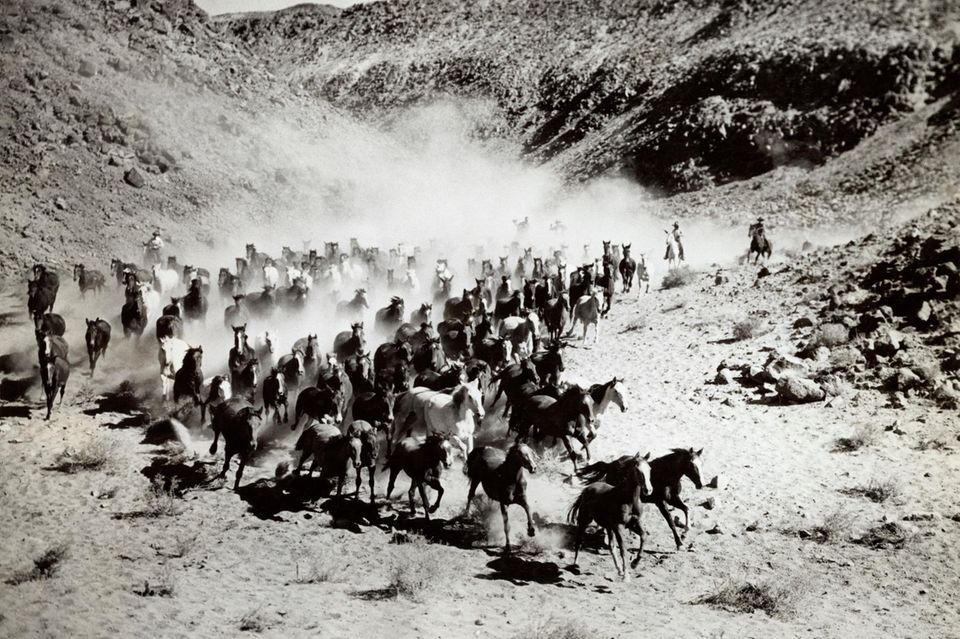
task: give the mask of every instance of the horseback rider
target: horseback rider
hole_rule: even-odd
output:
[[[753,224],[751,224],[749,230],[748,237],[753,237],[754,234],[765,235],[764,220],[762,216],[757,218],[757,221]]]
[[[145,260],[148,264],[153,264],[160,263],[160,253],[164,246],[164,243],[160,235],[160,231],[154,231],[151,238],[147,241],[143,243],[144,248]]]
[[[679,226],[679,224],[676,220],[673,225],[672,232],[673,237],[678,249],[678,253],[677,257],[680,262],[685,260],[683,244],[682,243],[682,233]]]

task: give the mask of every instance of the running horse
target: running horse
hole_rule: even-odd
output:
[[[769,259],[772,254],[772,245],[765,235],[765,230],[762,223],[762,218],[758,222],[751,224],[749,228],[750,246],[748,255],[748,259],[755,254],[754,261],[755,265],[760,258]]]

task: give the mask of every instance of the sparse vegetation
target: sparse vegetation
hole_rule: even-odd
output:
[[[817,379],[818,383],[828,397],[848,397],[854,393],[853,385],[840,375],[834,374],[828,374]]]
[[[902,548],[913,540],[915,535],[899,524],[895,522],[886,522],[878,526],[873,527],[862,536],[851,540],[854,543],[874,549],[885,549],[889,548],[898,549]]]
[[[684,265],[670,269],[663,279],[660,287],[664,289],[669,289],[681,287],[688,285],[694,282],[697,276],[696,272],[692,270],[689,266]]]
[[[592,639],[598,636],[578,620],[549,618],[531,626],[514,635],[514,639]]]
[[[871,480],[867,485],[857,487],[843,491],[849,494],[856,495],[865,497],[876,503],[882,503],[898,496],[900,492],[898,484],[893,479],[886,480]]]
[[[758,583],[744,582],[727,582],[715,591],[698,599],[695,603],[708,605],[730,611],[750,614],[757,610],[761,610],[771,616],[785,617],[794,614],[807,589],[796,583],[785,583],[778,580]]]
[[[74,473],[83,470],[100,470],[114,465],[117,458],[118,444],[117,440],[99,434],[93,436],[77,449],[68,449],[58,455],[52,467],[53,469],[66,473]]]
[[[249,632],[254,632],[258,633],[262,632],[268,628],[268,624],[259,609],[246,613],[241,619],[239,627],[240,631]]]
[[[763,324],[757,317],[749,316],[748,317],[733,324],[733,336],[735,340],[740,341],[751,339],[763,333]]]
[[[952,450],[948,444],[939,437],[932,437],[930,438],[921,438],[918,442],[915,450],[922,451],[934,450],[941,451],[947,451]]]
[[[177,488],[177,479],[172,479],[168,482],[164,482],[159,476],[155,476],[151,481],[149,486],[145,492],[144,499],[145,508],[142,515],[149,517],[159,517],[179,514],[181,508],[176,494]]]
[[[179,558],[184,557],[192,551],[199,537],[199,532],[191,535],[176,536],[173,556]]]
[[[175,583],[171,571],[165,565],[163,569],[160,573],[153,581],[145,580],[142,587],[133,589],[134,594],[143,597],[173,597],[175,590]]]
[[[848,343],[850,340],[849,330],[845,325],[838,323],[827,323],[821,325],[813,334],[810,339],[808,346],[809,349],[815,349],[821,346],[832,348]]]
[[[836,440],[834,450],[838,452],[853,452],[875,444],[879,437],[879,433],[878,429],[874,424],[866,423],[858,426],[850,437],[841,437]]]
[[[342,566],[333,561],[330,556],[322,555],[309,555],[295,558],[295,572],[294,583],[301,584],[314,584],[325,583],[331,581],[337,569],[342,568]]]
[[[68,554],[68,545],[60,543],[50,547],[33,559],[33,567],[16,573],[5,582],[10,585],[18,585],[27,582],[45,580],[54,577],[59,570],[62,563]]]
[[[389,560],[389,580],[388,589],[398,597],[403,596],[413,600],[422,600],[430,591],[442,586],[444,580],[444,564],[439,556],[439,551],[433,547],[421,535],[410,535],[408,542],[396,546]]]
[[[837,543],[842,541],[848,537],[852,524],[852,516],[849,512],[842,510],[836,510],[829,513],[818,523],[808,530],[801,530],[797,533],[803,538],[808,539],[820,543]]]

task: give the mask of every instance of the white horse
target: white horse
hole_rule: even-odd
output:
[[[394,409],[394,424],[392,438],[394,445],[406,436],[408,432],[430,434],[441,434],[449,436],[452,442],[463,454],[465,460],[473,448],[473,442],[477,424],[485,415],[481,393],[475,381],[459,385],[449,394],[418,387],[397,397]]]
[[[227,376],[220,375],[216,375],[204,379],[201,386],[200,396],[203,403],[201,414],[201,427],[205,420],[205,416],[212,413],[215,407],[233,397],[231,385]]]
[[[420,290],[420,283],[417,275],[414,269],[406,269],[405,275],[401,286],[412,294],[417,294]]]
[[[625,397],[625,387],[622,379],[615,377],[609,382],[601,386],[603,393],[599,401],[595,401],[591,393],[591,400],[593,404],[593,411],[595,428],[599,428],[602,416],[611,405],[615,405],[619,408],[621,412],[626,412],[628,406]],[[589,388],[589,386],[585,386],[582,388]]]
[[[254,344],[253,346],[256,356],[260,362],[262,370],[269,370],[280,343],[279,338],[275,332],[269,329],[257,334],[254,338]]]
[[[507,339],[512,346],[513,356],[517,359],[534,353],[541,337],[540,326],[540,321],[537,313],[533,312],[524,317],[507,317],[500,324],[498,330],[499,337]]]
[[[163,399],[172,399],[174,382],[176,372],[182,367],[185,356],[190,347],[184,340],[174,337],[165,337],[160,340],[158,359],[160,367],[161,387]]]
[[[159,264],[154,264],[152,268],[152,272],[154,279],[154,286],[161,295],[165,296],[170,296],[180,284],[180,278],[178,274],[175,270],[162,268]]]
[[[139,288],[147,313],[147,319],[155,319],[159,317],[162,309],[161,294],[150,285],[145,283],[140,283]]]
[[[278,288],[280,281],[280,274],[277,268],[272,265],[264,265],[262,268],[263,277],[264,281],[264,285],[274,288]]]
[[[679,249],[674,234],[668,230],[665,230],[666,238],[666,248],[664,258],[668,263],[669,268],[676,268],[679,264]]]
[[[583,325],[583,331],[582,340],[585,342],[589,326],[592,325],[595,327],[595,337],[594,344],[598,343],[599,339],[599,322],[600,314],[603,304],[602,294],[599,289],[595,289],[589,293],[581,296],[575,305],[572,314],[572,323],[567,335],[572,335],[574,329],[579,320]]]

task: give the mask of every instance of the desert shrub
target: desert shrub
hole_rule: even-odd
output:
[[[831,368],[838,370],[850,370],[859,363],[864,361],[862,354],[856,348],[850,347],[844,347],[831,350],[829,361]]]
[[[339,564],[332,560],[331,556],[305,553],[295,559],[295,570],[296,572],[294,582],[298,584],[315,584],[330,582],[339,568]]]
[[[395,547],[388,561],[389,577],[388,589],[398,597],[402,596],[415,600],[422,600],[429,592],[442,586],[445,579],[444,563],[438,550],[430,545],[422,536],[410,534],[406,543],[399,544]]]
[[[858,426],[850,437],[841,437],[836,440],[834,450],[838,452],[853,452],[865,447],[873,445],[877,442],[879,435],[878,429],[874,424],[866,423]]]
[[[24,582],[45,580],[54,577],[59,570],[62,563],[68,554],[68,546],[64,544],[57,544],[50,547],[32,560],[33,564],[31,568],[17,572],[6,582],[10,585],[18,585]]]
[[[763,323],[757,318],[749,315],[748,317],[733,324],[733,336],[735,340],[740,341],[751,339],[761,334]]]
[[[852,525],[853,518],[849,512],[841,510],[836,510],[829,513],[818,523],[812,527],[804,537],[820,543],[837,543],[844,540],[848,535]]]
[[[526,628],[514,636],[513,639],[592,639],[598,636],[578,620],[572,619],[556,619],[551,617]]]
[[[262,632],[268,628],[267,621],[261,613],[259,609],[247,613],[240,619],[239,630],[246,632],[254,632],[258,633]]]
[[[845,325],[838,323],[824,323],[812,335],[810,341],[810,347],[815,348],[821,346],[832,348],[848,343],[850,341],[849,330]]]
[[[854,543],[878,550],[891,548],[896,549],[901,549],[913,540],[917,536],[896,522],[886,522],[868,530],[863,536],[856,538],[850,540]]]
[[[729,581],[720,586],[717,590],[698,599],[695,603],[708,605],[730,611],[751,614],[758,609],[771,616],[787,617],[795,612],[801,599],[805,596],[806,588],[796,583],[784,583],[780,581],[773,581],[757,583]]]
[[[872,480],[865,485],[856,487],[845,491],[846,493],[865,497],[876,503],[882,503],[899,495],[900,491],[899,486],[893,479],[886,480]]]
[[[101,435],[94,435],[77,449],[68,449],[58,455],[52,468],[66,473],[74,473],[83,470],[99,470],[115,465],[117,458],[118,444],[117,440]]]
[[[139,596],[144,597],[173,597],[175,590],[175,582],[171,571],[166,566],[153,581],[145,580],[141,588],[135,588],[133,592]]]
[[[169,482],[165,482],[158,476],[154,476],[144,494],[144,505],[143,516],[156,517],[178,515],[181,509],[177,495],[177,480],[172,478]]]
[[[671,268],[663,278],[661,285],[662,289],[671,289],[685,286],[694,282],[697,276],[696,272],[692,270],[687,265]]]
[[[839,375],[833,374],[829,374],[817,379],[817,381],[828,397],[847,397],[852,394],[854,390],[852,384]]]

